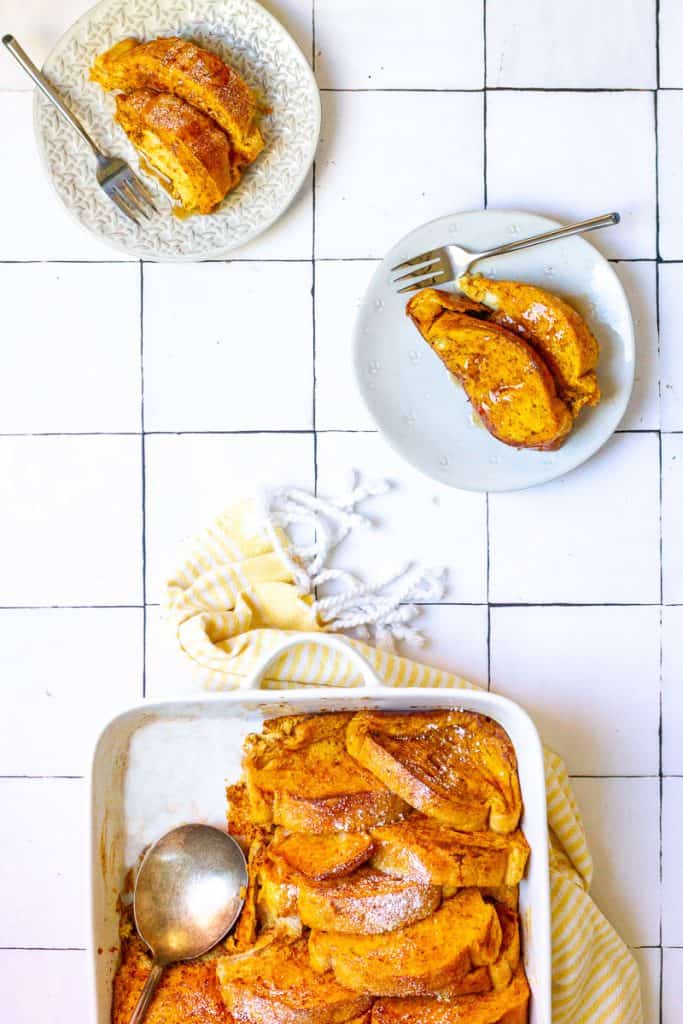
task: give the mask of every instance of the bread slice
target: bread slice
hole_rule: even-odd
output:
[[[366,833],[339,832],[319,835],[298,834],[284,835],[275,839],[271,851],[285,859],[292,869],[309,879],[316,881],[340,877],[349,874],[368,860],[374,849],[373,837]]]
[[[138,89],[150,89],[157,92],[174,94],[211,118],[229,136],[238,164],[252,163],[263,147],[263,139],[256,122],[259,111],[255,96],[237,72],[216,55],[188,40],[175,37],[165,37],[143,43],[133,38],[123,39],[109,50],[97,57],[90,71],[90,77],[105,89],[127,92]]]
[[[356,991],[377,995],[416,995],[431,994],[462,979],[474,967],[489,965],[498,958],[501,944],[501,927],[494,906],[484,902],[477,889],[464,889],[428,918],[394,931],[378,935],[350,935],[312,930],[309,939],[309,953],[312,966],[320,972],[332,969],[339,983]]]
[[[301,878],[298,887],[298,903],[299,915],[304,925],[323,931],[356,934],[375,934],[389,932],[425,918],[436,910],[441,901],[441,889],[437,886],[389,876],[367,867],[361,867],[350,875],[317,882]]]
[[[346,712],[311,716],[289,716],[264,722],[263,733],[250,735],[245,742],[244,772],[253,815],[262,824],[277,823],[292,832],[325,833],[340,831],[360,831],[395,820],[408,810],[404,801],[349,755],[345,745],[346,728],[352,716]]]
[[[491,322],[477,319],[466,313],[451,311],[452,302],[448,293],[427,289],[415,294],[405,309],[424,338],[449,371],[462,385],[470,401],[489,432],[500,441],[513,447],[552,451],[560,447],[572,428],[573,418],[569,408],[558,395],[555,382],[547,366],[534,348],[521,338]]]
[[[520,830],[505,834],[488,831],[466,832],[456,831],[429,817],[416,813],[405,820],[375,829],[372,834],[375,844],[371,864],[378,869],[400,877],[449,887],[486,886],[514,886],[523,878],[529,851],[528,843]]]
[[[517,827],[522,807],[514,748],[504,730],[494,721],[476,713],[464,711],[443,711],[391,713],[369,711],[356,714],[349,723],[346,736],[348,752],[383,783],[413,807],[455,829],[473,832],[489,828],[497,832],[511,832]]]
[[[198,959],[170,965],[166,968],[160,983],[145,1014],[145,1024],[184,1024],[189,1021],[199,1024],[232,1024],[223,1002],[216,976],[216,960],[223,952],[220,947]],[[143,988],[152,968],[152,958],[146,946],[134,930],[131,914],[125,914],[121,923],[121,961],[113,982],[111,1024],[129,1024]]]
[[[230,145],[224,132],[207,116],[176,96],[139,88],[129,94],[116,96],[116,119],[147,165],[174,199],[185,214],[209,214],[240,180],[240,173],[233,164]]]
[[[233,1019],[251,1024],[342,1024],[366,1013],[372,1002],[369,996],[348,990],[339,983],[331,972],[320,974],[314,971],[309,962],[306,940],[289,941],[279,938],[248,953],[220,958],[217,962],[216,972],[225,1006]]]
[[[297,896],[297,877],[284,861],[270,855],[268,850],[258,867],[256,910],[259,927],[263,929],[273,928],[281,919],[289,919],[295,930],[301,931],[298,919]]]
[[[494,989],[502,989],[509,985],[520,963],[520,940],[519,919],[517,913],[501,905],[494,905],[501,928],[501,944],[498,958],[491,964],[473,969],[456,982],[439,990],[438,996],[439,1000],[451,1000],[462,996],[489,992]]]
[[[228,832],[236,838],[244,850],[248,851],[251,845],[255,840],[265,838],[267,832],[263,825],[256,823],[246,785],[242,782],[226,787],[227,813],[226,817]]]
[[[560,397],[569,405],[575,418],[583,406],[594,406],[600,401],[600,391],[595,371],[599,355],[599,344],[583,319],[569,304],[554,294],[535,286],[518,282],[493,280],[477,275],[466,275],[458,280],[458,285],[467,296],[484,304],[493,311],[492,320],[500,326],[522,337],[541,353],[555,379]]]
[[[466,995],[447,1000],[435,998],[401,998],[377,1000],[373,1005],[371,1018],[372,1024],[527,1024],[530,990],[521,964],[515,972],[510,984],[505,988],[482,995]]]

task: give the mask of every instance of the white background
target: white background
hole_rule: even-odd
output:
[[[190,679],[159,619],[157,603],[180,541],[256,483],[295,483],[332,493],[346,487],[350,467],[395,481],[395,493],[372,503],[379,530],[355,537],[339,553],[339,562],[375,574],[410,557],[450,567],[450,588],[442,604],[425,608],[422,622],[433,641],[421,656],[521,701],[569,766],[596,862],[595,898],[632,947],[642,968],[647,1022],[680,1023],[683,1003],[683,543],[680,526],[683,486],[683,3],[673,0],[316,0],[274,0],[270,5],[312,60],[322,92],[324,122],[316,169],[287,218],[229,262],[168,267],[126,260],[76,228],[54,199],[39,169],[32,136],[30,88],[8,56],[0,53],[0,679],[0,788],[3,898],[0,916],[0,1003],[7,1024],[85,1022],[84,774],[95,725],[120,704],[187,688]],[[350,371],[350,326],[375,261],[406,231],[436,215],[487,204],[575,220],[618,208],[623,225],[590,239],[611,259],[629,295],[637,325],[638,362],[635,395],[620,429],[600,454],[563,480],[521,494],[471,495],[444,489],[401,464],[374,432],[356,394]],[[38,61],[85,6],[81,0],[3,0],[1,31],[13,32]]]

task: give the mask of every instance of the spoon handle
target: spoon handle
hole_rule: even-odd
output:
[[[130,1019],[129,1024],[141,1024],[161,978],[164,968],[164,966],[154,960],[151,971],[143,988],[134,1011]]]

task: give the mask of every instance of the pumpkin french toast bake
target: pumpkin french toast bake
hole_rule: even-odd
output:
[[[505,444],[519,448],[554,451],[564,443],[583,407],[599,404],[600,391],[595,371],[600,345],[578,313],[562,299],[538,287],[512,281],[496,281],[476,275],[465,275],[457,281],[463,295],[430,288],[419,291],[409,301],[405,310],[425,340],[462,387],[489,433]]]
[[[264,722],[262,731],[244,740],[242,781],[228,787],[227,825],[248,855],[249,882],[242,913],[232,934],[202,959],[170,968],[150,1007],[151,1024],[455,1024],[525,1024],[531,995],[523,968],[517,900],[518,885],[523,878],[530,849],[519,827],[522,805],[514,748],[503,729],[485,716],[465,711],[363,712],[289,716]],[[152,964],[127,915],[122,923],[122,960],[115,979],[112,1023],[123,1024]]]
[[[106,90],[118,93],[116,119],[143,157],[146,165],[179,204],[177,210],[185,214],[211,212],[240,181],[242,170],[256,159],[265,144],[257,122],[262,110],[255,95],[238,73],[215,54],[186,39],[168,37],[142,42],[132,38],[124,39],[96,58],[89,76]]]

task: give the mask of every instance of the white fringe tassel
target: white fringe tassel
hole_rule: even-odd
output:
[[[326,567],[330,555],[354,527],[373,527],[373,520],[356,511],[356,506],[368,498],[386,493],[391,488],[387,481],[358,485],[354,475],[351,492],[342,498],[327,500],[296,489],[272,493],[264,504],[264,524],[274,547],[291,572],[301,592],[307,595],[326,583],[334,582],[343,585],[341,592],[317,599],[314,608],[320,621],[331,630],[349,632],[360,639],[371,641],[384,648],[393,649],[396,640],[405,640],[421,647],[425,642],[422,634],[410,625],[421,611],[413,602],[438,600],[445,592],[446,568],[425,569],[410,563],[384,579],[371,583],[364,582],[348,571]],[[315,540],[309,545],[294,545],[288,530],[297,524],[314,529]],[[287,532],[289,545],[282,544],[276,526]]]

